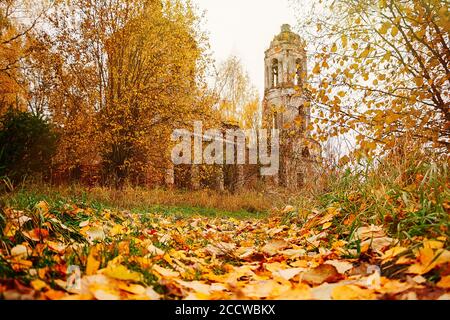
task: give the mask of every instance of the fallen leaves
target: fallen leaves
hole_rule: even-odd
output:
[[[211,244],[208,245],[205,250],[210,254],[219,256],[231,254],[235,250],[236,246],[234,243],[220,242],[219,243]]]
[[[98,255],[98,246],[93,246],[95,247],[92,247],[89,253],[87,260],[86,269],[86,273],[87,275],[91,275],[95,274],[98,270],[100,266],[101,263],[100,263]]]
[[[17,245],[11,249],[11,256],[15,258],[21,257],[25,257],[28,256],[28,251],[29,249],[24,245]]]
[[[278,253],[279,251],[288,247],[288,243],[286,241],[282,240],[272,240],[264,245],[261,250],[264,253],[270,256],[272,256]]]
[[[394,239],[386,236],[384,231],[381,226],[377,226],[372,225],[367,227],[361,227],[357,229],[354,235],[354,239],[361,241],[360,245],[362,249],[360,251],[365,252],[370,248],[374,250],[375,252],[382,253],[383,248],[390,246],[394,240]]]
[[[417,262],[412,265],[408,267],[408,273],[417,274],[422,275],[432,270],[436,267],[445,263],[450,263],[450,251],[442,249],[433,250],[431,247],[424,247],[419,250],[417,254]]]
[[[300,273],[306,270],[304,269],[306,268],[289,268],[291,269],[287,269],[276,271],[276,273],[275,274],[286,280],[290,280],[291,279]]]
[[[383,264],[390,260],[407,250],[407,248],[406,248],[398,246],[394,247],[385,251],[382,257]]]
[[[325,210],[302,215],[303,223],[282,224],[278,214],[264,220],[213,219],[196,217],[180,219],[152,214],[141,215],[103,210],[94,215],[93,210],[70,207],[66,220],[57,215],[49,215],[50,209],[42,203],[35,209],[47,216],[47,221],[40,221],[41,226],[51,223],[52,228],[35,226],[27,213],[10,209],[8,224],[17,226],[15,234],[28,241],[18,243],[2,254],[11,264],[13,272],[26,272],[32,277],[28,284],[0,280],[0,295],[6,298],[28,297],[50,299],[91,299],[106,300],[129,299],[362,299],[383,299],[427,298],[438,287],[440,294],[432,297],[444,299],[450,286],[448,271],[450,253],[445,248],[446,239],[422,239],[421,245],[411,250],[408,245],[388,237],[381,226],[364,226],[357,228],[347,241],[333,233],[342,216],[339,207],[333,206]],[[370,263],[361,261],[358,257],[346,258],[356,240],[361,245],[361,252]],[[77,257],[78,273],[69,273],[66,263],[69,256]],[[384,265],[397,270],[396,279],[382,276],[379,270]],[[445,270],[433,285],[426,276],[430,271]],[[47,265],[37,267],[37,263],[44,257]],[[298,212],[295,208],[286,207],[283,212]],[[24,222],[27,227],[21,231],[19,221]],[[73,211],[80,215],[77,221]]]
[[[441,278],[441,279],[436,285],[441,288],[450,289],[450,275],[446,276],[445,276]]]
[[[371,290],[363,289],[355,285],[347,285],[343,286],[338,286],[333,289],[331,295],[332,299],[337,300],[372,300],[376,299],[376,296]]]
[[[158,265],[154,265],[152,269],[152,270],[156,271],[159,275],[165,278],[176,278],[180,276],[180,273],[175,271],[169,270],[171,269],[164,268]]]
[[[164,251],[159,248],[158,248],[152,244],[150,244],[147,248],[148,252],[152,255],[164,255]]]
[[[30,231],[23,231],[23,235],[29,239],[37,242],[46,239],[49,235],[49,234],[48,230],[40,228],[36,228]]]
[[[90,243],[94,243],[94,241],[101,241],[105,239],[105,235],[104,230],[100,227],[89,227],[85,232],[87,236],[87,238]]]
[[[353,268],[353,264],[347,261],[343,260],[329,260],[324,263],[327,264],[331,265],[335,267],[338,273],[342,274],[346,274],[345,273]]]
[[[142,279],[142,275],[140,273],[131,271],[124,266],[120,264],[117,265],[112,263],[109,263],[107,268],[104,269],[100,271],[103,274],[111,278],[121,280],[139,281]]]
[[[39,291],[47,287],[47,284],[43,281],[39,279],[36,279],[32,281],[31,280],[30,284],[33,289],[37,291]]]
[[[312,285],[319,285],[325,282],[331,283],[339,280],[343,278],[341,274],[337,270],[335,267],[329,264],[323,264],[303,274],[301,279],[305,282]]]

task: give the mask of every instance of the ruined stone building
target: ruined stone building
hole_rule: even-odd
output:
[[[292,188],[301,187],[304,183],[308,172],[320,153],[320,145],[309,137],[308,126],[310,119],[310,108],[306,106],[306,100],[302,90],[307,76],[307,59],[304,41],[296,34],[291,31],[291,27],[286,24],[281,27],[281,32],[275,36],[269,47],[266,51],[264,64],[265,70],[265,88],[263,104],[264,122],[263,127],[280,129],[280,169],[279,174],[275,179],[275,183],[285,187]]]
[[[263,120],[262,127],[266,129],[279,129],[280,149],[279,170],[277,175],[269,177],[263,177],[258,173],[259,165],[216,165],[207,167],[203,165],[185,165],[169,169],[169,184],[174,185],[179,188],[199,189],[205,187],[223,190],[236,191],[243,187],[250,187],[259,182],[294,189],[302,187],[307,180],[314,179],[320,156],[320,145],[310,137],[308,126],[310,119],[310,109],[307,105],[303,89],[307,74],[307,59],[304,41],[296,34],[291,31],[291,27],[286,24],[281,27],[281,32],[275,36],[265,54],[264,66],[265,70],[265,89],[263,103]],[[222,130],[234,127],[226,124],[222,124]]]

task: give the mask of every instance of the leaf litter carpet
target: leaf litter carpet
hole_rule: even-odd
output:
[[[39,202],[33,210],[21,211],[10,208],[4,209],[3,245],[0,249],[0,297],[4,299],[203,299],[324,299],[450,299],[450,252],[445,246],[449,239],[443,237],[433,239],[419,238],[400,240],[388,236],[383,226],[367,225],[350,228],[352,221],[344,220],[339,207],[330,207],[325,210],[300,214],[294,207],[287,207],[263,219],[248,219],[192,217],[146,213],[142,214],[102,209],[80,208],[72,204],[65,204],[58,208],[50,208],[46,202]]]

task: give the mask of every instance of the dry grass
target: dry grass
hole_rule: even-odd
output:
[[[248,191],[244,191],[237,194],[233,194],[209,190],[187,191],[156,189],[132,188],[127,188],[120,190],[96,187],[89,191],[95,199],[100,202],[113,204],[115,206],[123,208],[130,208],[138,206],[183,206],[207,208],[212,208],[225,211],[235,212],[244,210],[250,212],[263,212],[271,209],[271,202],[264,194]]]
[[[140,188],[127,187],[121,190],[104,187],[96,187],[88,188],[80,185],[60,186],[54,186],[39,184],[31,185],[26,183],[23,187],[17,188],[12,192],[1,197],[2,201],[9,205],[15,205],[21,207],[27,207],[32,201],[45,200],[51,203],[66,199],[78,204],[96,204],[109,207],[128,210],[151,210],[157,207],[174,207],[188,209],[192,211],[199,208],[211,211],[218,211],[218,214],[225,213],[266,213],[276,206],[282,207],[287,199],[274,192],[266,193],[251,191],[244,191],[234,194],[209,190],[190,191]]]

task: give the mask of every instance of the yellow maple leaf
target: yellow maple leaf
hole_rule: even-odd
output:
[[[36,208],[39,209],[42,214],[44,214],[48,213],[49,209],[49,207],[47,203],[48,202],[42,201],[40,201],[37,205],[36,203]]]
[[[367,48],[361,53],[360,58],[367,58],[370,52],[370,50],[371,49]]]
[[[337,300],[372,300],[376,299],[376,296],[371,290],[367,289],[363,289],[355,285],[345,285],[343,286],[339,286],[334,288],[331,295],[332,299]]]
[[[39,279],[36,279],[30,282],[30,283],[34,290],[39,291],[47,287],[47,284],[43,281]]]
[[[326,223],[322,226],[322,230],[325,230],[332,226],[332,222],[328,222]]]
[[[143,278],[141,274],[137,272],[131,271],[121,264],[119,265],[108,264],[108,267],[105,269],[103,269],[102,273],[107,276],[115,279],[122,280],[139,281]]]
[[[140,295],[144,295],[146,291],[146,290],[143,286],[135,284],[129,284],[121,282],[118,284],[118,288],[122,290],[133,294]]]
[[[124,227],[122,225],[118,224],[116,224],[112,229],[111,227],[110,234],[112,236],[119,235],[124,233]]]
[[[158,273],[160,275],[167,278],[175,278],[180,276],[180,273],[172,270],[167,269],[155,264],[152,269]]]
[[[344,35],[346,34],[342,35],[341,40],[343,47],[346,48],[348,43],[348,40],[346,35]]]
[[[97,260],[98,250],[96,247],[92,247],[90,251],[87,259],[86,270],[86,274],[88,275],[92,275],[95,273],[96,273],[100,266],[100,261]]]
[[[398,34],[399,30],[396,26],[393,26],[392,30],[391,31],[391,35],[394,37]]]
[[[391,23],[389,22],[384,22],[379,30],[380,33],[382,34],[386,34],[389,29],[391,25]]]
[[[386,262],[390,260],[401,253],[407,250],[407,248],[398,246],[391,248],[385,252],[381,258],[384,261],[382,262]]]
[[[443,277],[442,277],[438,283],[436,285],[441,288],[450,289],[450,275],[448,275]]]
[[[316,64],[313,70],[314,75],[315,74],[319,74],[320,72],[320,65],[318,64]]]
[[[333,43],[332,47],[331,48],[331,52],[335,53],[337,51],[337,47],[336,43]]]
[[[415,76],[414,81],[417,87],[421,87],[422,86],[424,82],[422,77],[416,77]]]

